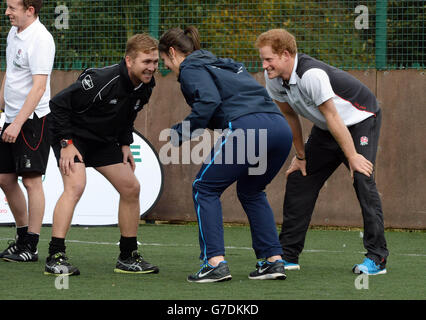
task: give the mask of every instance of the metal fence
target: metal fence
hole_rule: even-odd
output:
[[[53,1],[45,0],[40,19],[54,36],[56,47],[55,69],[63,70],[82,69],[86,67],[98,67],[116,63],[123,55],[126,41],[133,33],[148,32],[157,38],[167,29],[178,26],[195,25],[200,31],[203,47],[222,57],[231,57],[245,64],[251,72],[259,71],[261,66],[257,51],[254,47],[254,41],[260,33],[272,28],[285,28],[295,35],[298,43],[298,50],[335,66],[347,69],[375,69],[425,68],[425,17],[426,1],[359,0],[325,1],[268,0],[264,1],[252,0],[233,1],[229,0],[83,0]],[[5,70],[5,59],[6,37],[11,25],[5,15],[0,24],[1,44],[1,69]],[[6,8],[6,1],[2,1],[3,13]]]

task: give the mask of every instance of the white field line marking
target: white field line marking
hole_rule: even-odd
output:
[[[173,244],[151,243],[139,242],[140,245],[147,246],[171,247],[198,247],[198,245],[188,244]],[[109,242],[87,241],[66,239],[66,242],[71,243],[91,244],[96,245],[117,245],[117,242]],[[304,249],[303,252],[312,253],[344,253],[347,251],[339,250],[335,250],[313,249]],[[401,253],[390,253],[393,255],[407,256],[418,257],[426,257],[426,254]],[[225,246],[225,249],[248,250],[254,250],[250,247],[226,246]],[[14,240],[9,238],[0,238],[0,241]],[[41,239],[38,241],[51,241],[46,239]],[[356,253],[364,254],[367,252],[353,252]]]

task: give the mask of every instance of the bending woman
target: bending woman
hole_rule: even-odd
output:
[[[184,30],[177,28],[171,29],[164,33],[159,42],[160,55],[166,67],[176,74],[184,96],[192,111],[184,120],[186,124],[180,123],[172,127],[178,139],[171,139],[174,146],[190,139],[197,129],[218,129],[225,130],[209,157],[202,166],[193,183],[193,199],[199,227],[200,259],[204,261],[200,270],[187,278],[189,282],[217,282],[232,279],[225,257],[222,211],[220,197],[227,187],[236,181],[238,198],[242,205],[250,223],[253,249],[259,261],[256,266],[256,270],[250,273],[249,279],[286,279],[284,264],[281,257],[282,249],[279,242],[273,213],[266,197],[264,190],[279,171],[286,160],[292,144],[292,136],[291,131],[284,117],[267,92],[246,70],[242,64],[229,59],[216,58],[210,51],[201,50],[198,30],[194,27],[189,27]]]

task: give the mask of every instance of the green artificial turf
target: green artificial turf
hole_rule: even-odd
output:
[[[425,286],[426,282],[426,232],[409,232],[387,231],[386,236],[390,253],[388,260],[387,275],[368,276],[368,289],[356,289],[355,284],[356,275],[352,274],[351,269],[354,264],[362,262],[365,252],[359,230],[309,230],[304,251],[300,257],[301,271],[287,271],[287,279],[283,281],[248,280],[248,274],[255,269],[256,258],[251,247],[250,229],[246,226],[225,226],[226,257],[233,279],[223,283],[203,284],[187,283],[186,276],[199,270],[199,253],[197,225],[142,224],[140,228],[138,240],[142,243],[139,247],[145,259],[160,267],[160,274],[130,275],[113,273],[119,250],[116,244],[120,236],[118,227],[72,227],[67,238],[67,253],[71,262],[80,269],[81,275],[68,278],[68,289],[56,289],[57,278],[43,274],[51,232],[51,227],[43,227],[39,247],[39,261],[35,263],[16,263],[0,261],[0,300],[30,299],[45,300],[91,299],[114,300],[281,300],[315,300],[319,299],[356,300],[424,300],[426,296]],[[16,229],[11,227],[0,227],[0,250],[6,249],[8,240],[13,238]]]

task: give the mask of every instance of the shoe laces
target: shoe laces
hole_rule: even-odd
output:
[[[259,260],[256,264],[256,268],[260,268],[266,264],[271,265],[278,261],[282,261],[280,262],[285,263],[284,260],[280,259],[282,260],[276,260],[273,262],[271,262],[266,259],[261,259],[263,260]]]
[[[266,259],[261,259],[263,260],[259,260],[256,264],[256,268],[261,268],[264,264],[269,263]]]
[[[133,251],[131,257],[135,259],[136,262],[141,263],[139,262],[144,262],[142,255],[137,251],[135,251],[137,250]]]
[[[202,272],[202,270],[203,270],[208,267],[213,268],[208,262],[208,260],[203,260],[201,264],[200,265],[201,268],[200,269],[197,273],[198,274]]]
[[[57,265],[58,264],[62,264],[68,260],[68,259],[65,255],[65,254],[60,252],[55,254],[54,255],[53,257]]]

